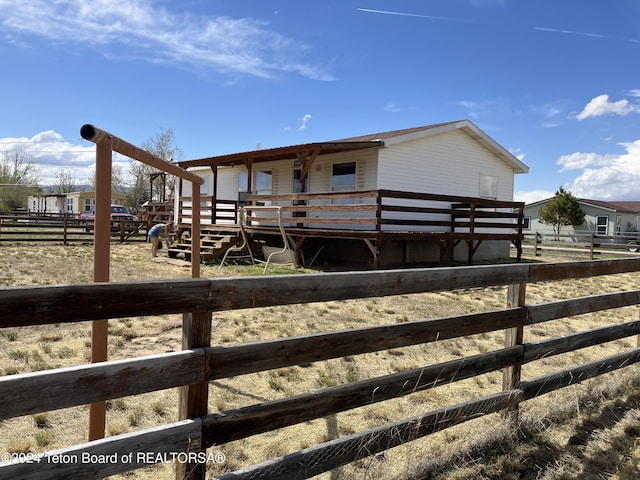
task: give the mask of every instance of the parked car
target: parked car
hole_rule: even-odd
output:
[[[122,205],[111,205],[110,208],[111,212],[110,217],[112,221],[111,230],[113,232],[120,231],[120,224],[122,220],[127,221],[135,221],[138,219],[133,215],[132,215],[126,207]],[[87,225],[85,228],[89,230],[93,229],[93,221],[95,218],[95,206],[93,206],[90,212],[81,214],[80,219],[91,220],[91,225]],[[134,231],[137,229],[137,225],[133,223],[125,223],[125,231]]]

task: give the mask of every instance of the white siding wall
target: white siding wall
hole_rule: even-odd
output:
[[[429,137],[392,145],[391,147],[380,151],[378,178],[378,188],[440,194],[478,197],[480,193],[480,175],[489,175],[498,177],[498,200],[512,201],[513,197],[514,170],[463,132],[453,131]]]

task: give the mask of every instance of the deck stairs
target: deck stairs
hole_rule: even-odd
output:
[[[206,226],[202,226],[200,233],[200,257],[201,261],[206,262],[211,261],[225,254],[231,248],[235,246],[241,239],[239,231],[232,229],[226,229],[222,230],[218,228]],[[192,252],[192,245],[190,233],[187,229],[168,249],[168,257],[173,258],[185,257],[184,259],[190,261]]]

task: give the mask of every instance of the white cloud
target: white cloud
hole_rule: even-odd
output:
[[[57,172],[62,170],[72,175],[78,184],[82,184],[92,177],[95,170],[95,145],[91,143],[65,140],[61,135],[52,130],[48,130],[37,134],[32,137],[7,138],[0,138],[0,152],[10,152],[18,151],[23,153],[37,166],[41,185],[49,185],[55,182]],[[128,174],[129,159],[114,153],[113,158],[114,165],[120,166],[124,174]]]
[[[640,112],[640,106],[638,105],[629,104],[628,100],[624,99],[614,102],[609,102],[609,95],[604,94],[592,99],[579,114],[575,115],[575,118],[579,120],[583,120],[587,118],[609,114],[624,116],[630,113],[636,112]]]
[[[552,104],[546,104],[543,106],[543,110],[546,118],[552,118],[556,117],[561,114],[563,110],[560,106]]]
[[[333,80],[332,75],[323,68],[299,60],[309,51],[309,47],[269,29],[267,22],[250,18],[206,17],[189,14],[175,14],[162,7],[155,0],[141,0],[134,2],[123,0],[102,0],[95,2],[80,0],[31,0],[27,2],[0,1],[0,29],[15,43],[28,43],[34,36],[52,41],[91,46],[109,57],[134,58],[138,61],[161,62],[212,68],[220,72],[242,73],[269,79],[285,72],[292,72],[315,80]]]
[[[527,204],[532,203],[549,198],[553,197],[556,193],[554,191],[540,190],[536,190],[532,191],[519,191],[514,194],[514,201],[523,202]]]
[[[298,129],[298,131],[300,131],[306,129],[307,122],[313,117],[309,114],[305,114],[300,120],[301,124]]]
[[[594,153],[588,153],[577,152],[570,154],[561,156],[556,162],[557,164],[561,166],[560,172],[583,169],[594,166],[604,166],[609,165],[617,160],[619,157],[615,155],[602,155]]]
[[[512,154],[521,161],[524,161],[526,154],[519,148],[509,148],[509,152]]]
[[[406,107],[400,107],[399,104],[393,101],[388,101],[383,108],[383,110],[387,112],[396,113],[405,112],[413,110],[412,108]]]
[[[607,200],[640,200],[640,192],[637,187],[640,183],[640,139],[634,142],[619,144],[625,148],[626,153],[619,155],[607,155],[585,154],[576,153],[565,157],[574,159],[565,163],[583,170],[581,174],[565,187],[577,197]]]

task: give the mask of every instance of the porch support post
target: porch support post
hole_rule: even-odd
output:
[[[211,212],[211,224],[217,224],[217,203],[218,199],[217,195],[218,173],[218,168],[216,164],[211,164],[210,167],[212,171],[213,175],[212,199]]]

